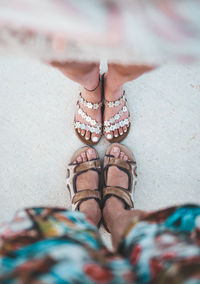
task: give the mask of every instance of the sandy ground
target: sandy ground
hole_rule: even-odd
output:
[[[0,56],[0,221],[9,220],[16,209],[31,206],[70,206],[69,197],[65,185],[66,166],[71,156],[76,149],[83,145],[75,135],[73,127],[73,119],[78,90],[78,86],[56,70],[39,62],[27,59]],[[190,202],[200,203],[200,65],[189,66],[167,65],[143,76],[133,82],[126,84],[125,88],[132,117],[132,128],[129,135],[123,143],[132,149],[136,158],[138,167],[138,181],[134,199],[136,208],[148,210],[152,210],[176,204]],[[96,148],[102,158],[109,143],[103,138]]]

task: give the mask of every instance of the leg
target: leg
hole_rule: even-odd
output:
[[[140,210],[126,210],[124,202],[112,195],[106,202],[103,211],[103,216],[106,223],[112,235],[113,247],[117,249],[120,240],[123,233],[127,226],[134,217],[139,217],[145,215],[145,212]],[[108,170],[106,186],[116,186],[126,188],[128,188],[128,175],[124,172],[119,169],[115,166],[111,166]],[[111,149],[110,154],[117,158],[124,160],[128,160],[128,158],[124,152],[120,152],[120,148],[115,146]]]
[[[88,221],[90,221],[93,225],[97,226],[101,218],[101,211],[99,207],[99,205],[94,199],[90,199],[81,203],[80,206],[79,210],[83,213],[84,213]],[[76,184],[77,190],[78,192],[85,189],[94,189],[98,188],[99,183],[98,180],[98,173],[91,170],[89,170],[79,175],[76,180]],[[97,156],[95,151],[93,148],[89,148],[88,150],[81,153],[73,163],[73,164],[85,162],[95,159]]]
[[[93,103],[98,103],[102,101],[101,94],[101,84],[99,84],[99,64],[95,63],[90,63],[68,62],[63,63],[55,62],[50,62],[51,66],[55,67],[59,70],[66,76],[75,82],[81,85],[81,94],[84,100]],[[102,123],[101,109],[89,109],[85,106],[81,106],[84,112],[86,113],[98,122]],[[100,138],[101,134],[92,133],[92,134],[88,131],[78,129],[78,133],[80,133],[82,137],[84,137],[86,141],[91,139],[94,142],[98,142]],[[89,123],[79,114],[77,110],[75,114],[75,122],[79,122],[87,124]],[[94,92],[87,91],[95,89]]]
[[[138,65],[127,65],[113,64],[109,64],[108,67],[108,71],[105,77],[105,100],[110,101],[115,101],[122,97],[123,91],[123,84],[129,81],[134,80],[145,73],[146,73],[156,68],[152,66]],[[109,107],[105,107],[104,116],[104,121],[108,120],[121,110],[122,108],[126,103],[127,102],[123,102],[122,105],[110,108]],[[127,131],[127,127],[126,125],[114,131],[115,132],[111,131],[106,133],[106,138],[110,140],[114,137],[117,137]],[[120,119],[116,120],[116,122],[122,121],[122,120],[126,119],[129,115],[128,111],[124,113],[123,113]]]
[[[128,225],[132,221],[134,217],[141,217],[145,215],[145,212],[140,210],[132,210],[132,211],[124,209],[124,205],[122,201],[121,201],[117,198],[113,196],[106,201],[106,203],[103,212],[104,217],[109,230],[110,230],[112,238],[113,247],[115,250],[117,249],[122,236],[124,232]]]

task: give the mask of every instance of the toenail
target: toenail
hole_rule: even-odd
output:
[[[113,135],[116,137],[118,137],[118,134]]]
[[[119,152],[119,148],[117,147],[113,147],[113,152]]]
[[[92,155],[93,153],[94,155],[94,150],[90,148],[89,150],[88,148],[88,154]]]
[[[112,135],[110,134],[108,134],[107,137],[107,139],[112,139]]]
[[[123,135],[123,132],[120,132],[120,135]]]
[[[81,133],[81,136],[84,136],[84,133]]]
[[[89,137],[85,137],[86,140],[89,140]]]
[[[97,142],[98,140],[98,136],[97,138],[96,136],[92,138],[93,143],[94,142]]]
[[[124,132],[127,132],[127,130],[124,130]]]
[[[78,134],[79,133],[82,131],[78,130]]]

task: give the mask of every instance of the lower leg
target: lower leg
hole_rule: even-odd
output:
[[[82,98],[88,102],[92,103],[97,103],[101,102],[102,98],[101,89],[101,85],[99,81],[99,63],[92,63],[70,62],[61,63],[57,62],[50,62],[51,65],[59,70],[66,76],[75,82],[82,86],[81,93]],[[102,119],[101,108],[96,109],[92,109],[82,105],[81,108],[84,112],[98,123],[102,123]],[[78,127],[77,131],[84,139],[86,141],[92,140],[93,143],[97,143],[102,135],[94,132],[92,134],[88,129],[87,131]],[[77,108],[75,115],[75,122],[79,122],[88,125],[88,122],[79,114]],[[91,127],[90,123],[89,124]]]
[[[111,233],[112,237],[113,246],[116,250],[118,246],[120,241],[120,240],[128,225],[133,219],[135,217],[141,217],[145,215],[145,212],[140,210],[125,210],[125,203],[121,200],[114,196],[110,196],[106,201],[103,210],[103,216],[106,224]],[[108,170],[107,175],[106,185],[111,187],[116,185],[125,189],[128,189],[129,182],[127,173],[126,173],[115,166],[110,166]],[[117,146],[113,146],[111,149],[110,154],[117,158],[126,161],[130,158]]]
[[[112,64],[108,64],[108,71],[106,75],[106,90],[105,94],[107,98],[107,100],[112,100],[112,96],[121,95],[122,93],[124,83],[131,81],[136,79],[145,73],[151,71],[157,67],[152,66],[142,65],[130,65]]]
[[[86,217],[86,219],[94,225],[97,226],[101,218],[101,211],[99,205],[96,200],[92,199],[91,199],[83,201],[80,205],[79,209]],[[79,175],[78,176],[76,180],[76,188],[78,192],[82,190],[89,189],[93,190],[94,189],[98,189],[99,183],[99,177],[96,171],[89,170]],[[97,158],[97,154],[93,148],[89,148],[87,151],[83,151],[76,159],[73,163],[75,164],[78,163],[83,163]]]
[[[103,214],[104,218],[109,230],[110,230],[112,238],[113,247],[115,250],[117,249],[122,236],[125,231],[127,227],[133,219],[134,218],[141,217],[145,216],[146,212],[139,210],[128,210],[124,209],[124,203],[116,197],[112,196],[106,202],[105,206],[103,210]]]
[[[105,100],[110,101],[117,101],[122,97],[123,93],[123,85],[128,81],[133,80],[137,78],[143,74],[150,71],[156,68],[152,66],[138,65],[128,65],[112,64],[108,64],[108,71],[105,77],[105,90],[104,92],[105,96]],[[104,121],[109,120],[117,114],[126,104],[125,100],[122,104],[111,108],[105,106],[104,115]],[[117,137],[123,135],[123,133],[127,132],[127,127],[130,125],[128,124],[120,128],[110,132],[107,130],[105,135],[110,141],[113,137]],[[128,119],[129,115],[128,109],[126,107],[126,111],[121,115],[120,119],[116,120],[115,123]]]
[[[86,88],[90,90],[94,89],[98,84],[99,80],[99,63],[91,63],[71,62],[67,62],[59,63],[61,62],[51,61],[50,65],[56,68],[60,71],[66,76],[75,82]]]

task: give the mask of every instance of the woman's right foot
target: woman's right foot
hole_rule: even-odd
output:
[[[81,86],[81,90],[77,104],[78,106],[75,115],[75,128],[78,133],[78,134],[82,141],[86,143],[86,144],[93,145],[98,143],[101,137],[102,133],[102,113],[101,109],[102,105],[102,86],[100,78],[100,76],[97,82],[96,81],[94,87],[90,86],[92,91],[90,91]]]

